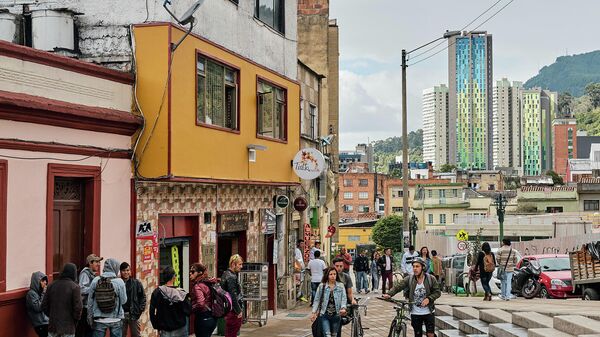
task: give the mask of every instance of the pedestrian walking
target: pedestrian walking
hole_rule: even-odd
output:
[[[295,249],[295,253],[294,270],[295,273],[299,279],[299,283],[297,287],[297,299],[304,302],[308,302],[303,293],[304,277],[305,265],[303,252],[304,250],[304,240],[301,239],[297,241],[297,245]]]
[[[354,297],[353,292],[353,283],[351,278],[348,273],[343,272],[344,266],[344,260],[341,258],[335,258],[333,261],[334,268],[336,268],[337,273],[339,281],[343,284],[346,292],[347,305],[348,304],[356,305],[358,303]],[[339,325],[338,337],[342,335],[342,326],[350,321],[346,320]],[[342,316],[346,316],[346,313],[342,313]],[[318,297],[318,293],[316,296]]]
[[[350,272],[350,266],[352,263],[352,256],[347,252],[346,248],[344,248],[342,247],[339,254],[335,257],[343,259],[344,267],[343,271],[347,274],[351,273]]]
[[[429,249],[425,246],[420,249],[419,256],[420,257],[426,262],[426,266],[424,270],[424,272],[428,273],[432,273],[432,268],[431,263],[432,261],[430,256]]]
[[[357,275],[356,280],[356,288],[359,295],[364,290],[365,294],[370,292],[367,278],[370,270],[369,260],[366,254],[369,253],[365,250],[359,253],[359,255],[356,259],[354,265],[354,269]]]
[[[484,301],[491,301],[492,297],[491,289],[489,283],[491,279],[493,272],[496,267],[496,260],[494,255],[488,242],[484,242],[481,247],[481,250],[478,255],[477,261],[475,267],[475,272],[479,271],[481,283],[485,293],[484,297]]]
[[[150,303],[149,314],[151,323],[154,329],[158,330],[160,337],[188,337],[188,320],[192,309],[189,294],[184,290],[175,286],[176,276],[175,270],[171,266],[167,266],[162,270],[161,275],[165,284],[160,286],[153,291]]]
[[[211,305],[213,300],[210,287],[219,282],[216,278],[210,278],[208,274],[207,269],[202,263],[194,263],[190,269],[190,280],[192,284],[192,288],[190,292],[192,311],[194,314],[194,324],[196,337],[210,337],[217,325],[217,321],[212,314]]]
[[[512,298],[512,284],[511,284],[514,271],[517,261],[517,251],[511,247],[511,240],[507,239],[503,239],[502,243],[502,247],[498,251],[498,261],[497,259],[498,267],[497,275],[501,282],[501,290],[500,299],[508,301]]]
[[[243,293],[238,278],[238,274],[241,270],[243,265],[243,260],[241,256],[236,254],[229,259],[229,268],[223,272],[221,279],[221,287],[230,294],[232,301],[232,309],[225,317],[225,337],[236,337],[242,325],[243,311]]]
[[[343,283],[338,281],[338,277],[337,268],[330,267],[325,270],[324,276],[317,290],[316,295],[318,299],[313,303],[311,319],[313,323],[316,319],[320,319],[322,331],[325,337],[336,337],[341,336],[338,331],[341,331],[341,316],[346,314],[347,301],[346,292]]]
[[[67,262],[64,266],[57,280],[54,280],[48,287],[42,302],[42,307],[44,312],[48,318],[48,337],[75,337],[77,323],[82,317],[82,300],[80,286],[76,283],[77,279],[77,268],[75,264]]]
[[[442,259],[438,256],[438,254],[436,250],[432,250],[431,252],[432,258],[432,263],[431,261],[432,266],[431,271],[432,269],[432,273],[436,278],[439,284],[441,281],[443,270],[443,263]]]
[[[425,327],[427,337],[435,337],[435,302],[441,295],[440,287],[436,279],[433,275],[425,273],[427,266],[426,261],[419,257],[415,257],[412,263],[413,269],[413,273],[405,277],[400,281],[395,284],[388,294],[383,295],[384,298],[389,298],[401,291],[408,290],[408,296],[410,304],[409,308],[411,316],[411,324],[414,330],[414,336],[419,337],[423,336],[423,324]]]
[[[26,295],[26,308],[31,323],[36,333],[40,337],[44,337],[48,336],[48,317],[43,313],[42,303],[47,290],[48,280],[47,276],[43,273],[38,271],[33,273],[31,277],[30,288]]]
[[[315,259],[315,255],[313,254],[317,251],[320,251],[322,257],[321,244],[319,240],[315,241],[314,246],[311,248],[310,253],[309,259],[311,260]]]
[[[123,306],[127,301],[126,287],[124,281],[118,277],[120,264],[116,259],[110,258],[105,261],[102,274],[94,278],[91,283],[88,296],[87,310],[88,314],[87,319],[89,324],[93,327],[94,332],[93,337],[104,337],[109,330],[112,337],[122,337],[124,313]]]
[[[326,263],[320,259],[320,251],[315,251],[315,258],[312,260],[310,260],[307,267],[310,272],[311,276],[311,308],[314,302],[316,291],[323,278],[324,271],[327,267]]]
[[[413,271],[412,262],[415,256],[416,258],[420,254],[415,251],[415,247],[411,244],[408,249],[408,252],[405,252],[402,257],[401,264],[401,268],[404,275],[405,276],[407,275],[412,274]]]
[[[384,250],[384,255],[378,261],[378,266],[381,271],[382,281],[382,294],[386,294],[386,285],[388,289],[392,288],[393,284],[393,272],[394,264],[391,247]]]
[[[377,294],[378,292],[379,286],[379,282],[381,275],[380,270],[378,264],[378,260],[381,256],[379,252],[375,250],[372,254],[371,258],[370,267],[370,275],[372,280],[371,285],[372,283],[372,291]]]
[[[125,284],[127,300],[123,305],[124,314],[123,325],[123,336],[128,337],[130,332],[132,337],[141,337],[141,326],[139,319],[146,307],[146,295],[142,283],[131,275],[130,265],[126,262],[120,264],[120,276]]]
[[[98,275],[100,268],[100,262],[104,259],[94,254],[89,254],[86,259],[86,266],[81,271],[79,275],[79,284],[81,291],[83,307],[82,317],[84,318],[78,323],[76,337],[92,337],[93,333],[93,329],[89,324],[87,318],[88,314],[87,311],[87,307],[89,291],[92,280]]]

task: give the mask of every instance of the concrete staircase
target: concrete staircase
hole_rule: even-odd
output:
[[[579,315],[573,315],[557,314],[552,317],[550,313],[542,314],[531,311],[508,311],[511,307],[504,304],[503,309],[491,308],[478,308],[459,306],[440,305],[436,307],[436,323],[437,336],[442,337],[468,336],[475,337],[483,336],[502,337],[600,337],[600,320],[590,318]]]

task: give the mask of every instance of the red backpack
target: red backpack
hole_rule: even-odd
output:
[[[219,283],[212,283],[206,282],[206,284],[210,290],[211,294],[212,301],[210,304],[211,313],[213,317],[218,318],[224,317],[228,313],[232,310],[232,301],[231,297],[229,293],[223,289]]]

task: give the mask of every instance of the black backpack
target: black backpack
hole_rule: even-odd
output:
[[[112,281],[112,277],[109,278],[105,277],[101,277],[97,283],[95,291],[95,300],[100,311],[104,313],[112,313],[116,307],[116,293]]]
[[[214,283],[204,282],[209,288],[211,293],[212,301],[210,305],[211,313],[213,317],[218,318],[224,317],[228,313],[233,309],[232,300],[231,296],[228,292],[223,289],[219,283]]]

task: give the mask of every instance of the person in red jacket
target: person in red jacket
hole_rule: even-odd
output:
[[[217,278],[209,278],[206,267],[200,263],[194,263],[190,269],[190,280],[194,286],[190,291],[192,307],[192,310],[195,314],[194,324],[196,336],[199,337],[210,337],[217,325],[217,321],[212,315],[211,310],[212,296],[209,286],[218,282]]]

